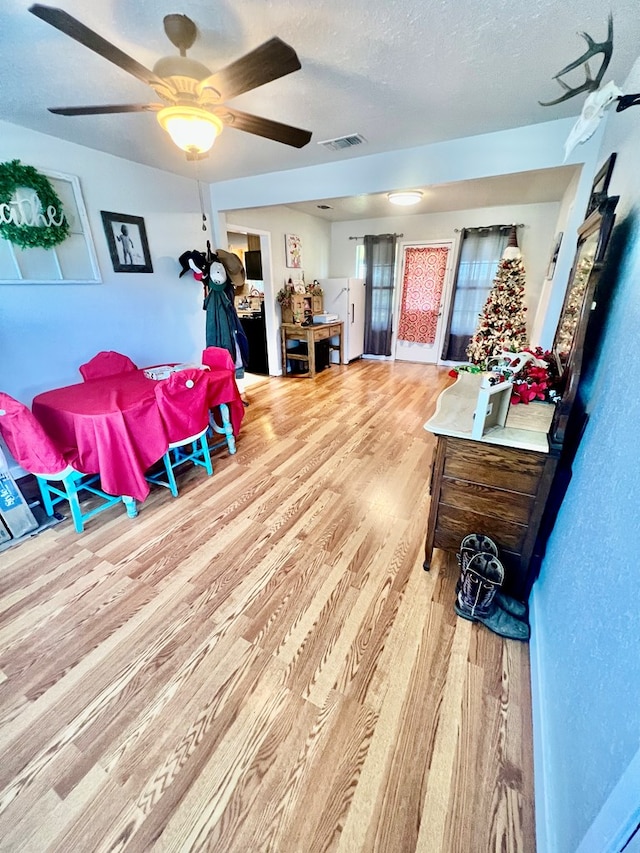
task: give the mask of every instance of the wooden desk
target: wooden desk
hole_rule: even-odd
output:
[[[333,323],[319,324],[311,324],[307,326],[284,322],[281,326],[282,373],[287,376],[287,359],[303,362],[308,365],[308,372],[304,375],[309,378],[314,378],[316,374],[315,355],[315,342],[336,337],[338,338],[338,344],[329,343],[330,351],[337,351],[339,355],[339,363],[342,363],[343,355],[343,321]],[[294,353],[287,349],[287,341],[305,342],[307,346],[307,354]]]

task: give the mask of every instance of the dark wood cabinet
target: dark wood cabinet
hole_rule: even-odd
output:
[[[481,532],[491,537],[499,547],[501,560],[505,568],[505,592],[518,598],[526,598],[533,580],[530,573],[532,558],[558,459],[550,453],[496,445],[446,436],[438,436],[432,469],[430,510],[425,547],[425,568],[429,568],[434,547],[449,551],[457,551],[464,536],[472,532]]]
[[[434,548],[457,551],[463,538],[470,533],[485,533],[497,543],[505,570],[504,590],[511,595],[526,600],[539,570],[547,540],[571,476],[571,466],[588,416],[581,395],[581,379],[589,360],[596,351],[599,333],[605,320],[609,298],[603,277],[607,245],[615,217],[614,213],[618,197],[603,198],[579,229],[576,254],[553,347],[561,377],[558,402],[510,406],[504,426],[492,426],[486,434],[473,429],[476,409],[482,413],[479,401],[480,375],[461,372],[456,382],[440,394],[434,415],[424,426],[437,437],[431,476],[431,501],[427,527],[424,568],[429,569]]]

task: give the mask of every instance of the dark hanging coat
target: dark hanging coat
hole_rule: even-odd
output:
[[[236,355],[236,339],[239,347],[242,364],[246,367],[248,360],[248,340],[235,310],[233,284],[228,280],[223,285],[210,280],[207,284],[208,290],[203,306],[206,312],[206,346],[214,346],[226,349],[230,354],[235,364],[237,360]]]

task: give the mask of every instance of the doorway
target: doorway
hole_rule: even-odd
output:
[[[245,263],[246,254],[252,252],[260,254],[260,271],[263,281],[248,279],[241,293],[248,299],[247,317],[242,319],[250,326],[244,330],[249,338],[249,331],[255,339],[252,345],[250,340],[250,361],[252,361],[251,348],[254,358],[259,355],[260,366],[249,365],[248,373],[254,367],[253,373],[260,377],[267,375],[279,375],[279,320],[276,316],[271,257],[271,236],[269,232],[237,224],[226,223],[227,242],[230,251],[235,251]],[[256,297],[261,301],[260,310],[254,310]]]
[[[401,243],[401,273],[396,328],[395,359],[431,364],[438,364],[445,327],[445,303],[450,291],[450,279],[453,242]]]

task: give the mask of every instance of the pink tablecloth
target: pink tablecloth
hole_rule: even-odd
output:
[[[32,410],[69,462],[85,473],[100,473],[103,490],[114,495],[129,495],[141,501],[149,494],[149,485],[145,479],[145,471],[166,452],[169,440],[156,402],[155,387],[160,380],[147,379],[142,370],[130,372],[88,381],[42,393],[33,399]],[[238,435],[244,412],[233,371],[212,369],[206,372],[209,390],[208,401],[210,407],[227,402],[234,434]]]

